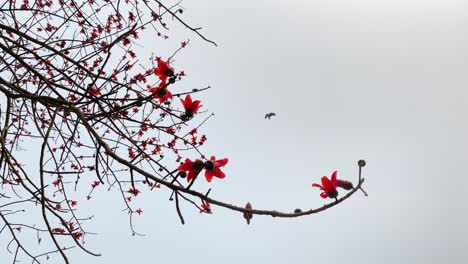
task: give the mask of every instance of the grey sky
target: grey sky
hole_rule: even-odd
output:
[[[213,196],[239,205],[249,201],[257,208],[288,210],[317,207],[325,203],[311,184],[337,168],[341,177],[355,181],[357,171],[356,160],[363,158],[369,161],[364,173],[369,198],[359,194],[339,206],[318,215],[297,219],[276,219],[256,216],[248,227],[240,214],[214,207],[212,215],[201,215],[191,208],[183,211],[188,224],[180,225],[173,204],[167,201],[168,192],[145,194],[138,200],[145,213],[136,219],[136,227],[146,237],[131,237],[127,219],[113,193],[95,194],[97,206],[91,210],[96,216],[93,227],[100,235],[88,239],[88,245],[102,253],[101,258],[73,255],[82,263],[286,263],[417,263],[466,263],[468,256],[467,204],[463,195],[468,183],[468,124],[468,73],[468,1],[364,0],[279,1],[241,0],[236,1],[186,0],[184,16],[191,24],[204,27],[204,33],[220,45],[216,48],[177,26],[172,34],[178,37],[190,36],[191,46],[177,56],[175,65],[181,66],[189,75],[187,88],[212,85],[213,89],[200,96],[208,110],[217,114],[201,129],[209,136],[204,153],[230,158],[225,179],[199,186],[206,189],[213,187]],[[279,114],[270,120],[262,119],[270,110]]]

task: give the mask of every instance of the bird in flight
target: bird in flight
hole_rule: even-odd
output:
[[[276,116],[276,114],[271,112],[272,113],[269,113],[265,114],[265,120],[266,118],[271,119],[272,116]]]

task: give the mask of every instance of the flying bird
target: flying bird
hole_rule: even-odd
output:
[[[265,116],[265,120],[266,118],[271,119],[272,116],[276,116],[276,114],[271,112],[272,113],[267,113]]]

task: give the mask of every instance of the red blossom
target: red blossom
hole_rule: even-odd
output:
[[[156,87],[150,87],[149,90],[155,97],[159,99],[160,103],[161,103],[168,101],[171,97],[172,99],[172,93],[168,90],[167,89],[167,82],[162,80],[160,84]]]
[[[73,233],[73,237],[74,236],[76,240],[79,240],[83,237],[84,233],[82,232],[76,232],[78,233]]]
[[[185,114],[181,117],[184,119],[189,119],[193,117],[193,114],[197,113],[199,109],[202,105],[200,103],[202,102],[198,100],[192,101],[190,94],[186,96],[185,100],[181,98],[181,102],[185,110]]]
[[[160,80],[165,83],[167,81],[168,77],[170,77],[174,76],[174,69],[169,65],[170,63],[170,59],[169,59],[166,61],[163,60],[159,58],[157,58],[158,67],[154,69],[154,74],[159,77]]]
[[[205,170],[206,168],[205,176],[207,181],[211,183],[212,178],[214,177],[221,178],[219,179],[225,178],[225,174],[220,168],[224,166],[228,163],[228,158],[220,159],[221,160],[216,160],[215,156],[211,156],[210,160],[206,162],[205,163]]]
[[[204,143],[207,139],[206,135],[202,135],[200,141],[199,140],[199,145],[203,145]]]
[[[97,96],[101,95],[99,88],[95,87],[89,89],[89,94],[92,96]]]
[[[129,12],[129,13],[128,17],[130,21],[134,21],[136,17],[135,16],[133,12]]]
[[[61,233],[61,234],[65,233],[65,229],[61,228],[54,228],[53,230],[52,228],[52,232],[57,233]]]
[[[201,208],[200,213],[211,213],[211,206],[209,202],[207,201],[203,201],[201,205]]]
[[[138,208],[135,212],[139,215],[141,215],[143,212],[144,211],[140,208]]]
[[[338,188],[337,177],[337,171],[334,171],[331,177],[331,180],[324,176],[321,179],[322,186],[316,183],[312,184],[313,188],[314,187],[320,188],[323,192],[319,195],[323,198],[326,199],[327,197],[332,198],[336,198],[338,195],[337,186]]]
[[[60,177],[58,180],[57,178],[57,180],[53,182],[54,187],[58,187],[61,181]]]
[[[99,181],[95,181],[91,184],[92,188],[98,187],[97,186],[101,183]]]
[[[128,46],[131,42],[129,38],[128,37],[124,37],[126,38],[123,38],[122,42],[123,46]]]
[[[181,172],[188,172],[187,179],[188,182],[191,182],[200,172],[203,169],[204,165],[203,161],[196,159],[195,161],[189,160],[191,159],[186,159],[184,163],[179,166],[178,169]]]
[[[51,32],[57,29],[58,28],[52,25],[53,24],[48,23],[44,29],[48,32]]]
[[[136,158],[136,154],[132,148],[128,148],[129,157],[133,159]]]
[[[69,229],[73,231],[74,229],[74,223],[72,222],[65,222],[65,223],[68,227]]]
[[[161,148],[158,144],[151,152],[151,154],[155,155],[156,154],[160,152],[161,152]]]
[[[73,102],[74,101],[78,100],[78,99],[75,94],[71,93],[68,95],[68,99]]]
[[[128,193],[133,194],[131,195],[137,196],[140,192],[141,191],[135,188],[130,188],[128,191]]]

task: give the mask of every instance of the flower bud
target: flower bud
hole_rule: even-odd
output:
[[[353,184],[351,182],[343,180],[338,179],[337,182],[337,186],[346,190],[350,190],[353,189]]]
[[[143,104],[142,100],[144,99],[142,98],[145,98],[140,95],[138,95],[138,100],[136,104],[137,107],[141,107]]]
[[[179,171],[178,176],[182,178],[186,178],[187,174],[185,171]]]
[[[365,160],[359,160],[358,162],[358,166],[361,167],[367,166],[366,165],[366,164]]]
[[[250,212],[244,212],[244,214],[243,215],[247,222],[247,224],[250,224],[250,220],[253,218],[253,214]],[[250,210],[252,210],[252,206],[251,206],[250,202],[247,202],[246,207],[245,205],[245,209]]]

